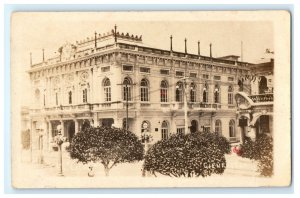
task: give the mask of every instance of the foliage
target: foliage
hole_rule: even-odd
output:
[[[76,159],[80,162],[84,163],[93,162],[99,162],[103,164],[105,171],[107,177],[111,168],[120,163],[123,163],[139,161],[143,159],[144,151],[143,145],[136,135],[129,131],[123,129],[104,127],[87,127],[84,131],[77,133],[72,140],[69,151],[72,159]]]
[[[245,143],[241,145],[241,156],[247,158],[255,160],[259,161],[258,162],[258,171],[261,175],[266,176],[272,176],[273,174],[273,138],[265,134],[262,134],[257,137],[255,141],[252,141],[248,136],[245,140]]]
[[[216,132],[212,132],[214,133],[203,133],[203,135],[205,135],[209,142],[215,142],[218,146],[219,149],[225,154],[229,154],[231,151],[231,147],[230,142],[226,139],[228,138],[226,138],[220,134]]]
[[[29,129],[27,130],[23,130],[21,133],[22,148],[27,150],[28,149],[30,148],[30,131]]]
[[[228,152],[227,149],[220,149],[219,140],[223,142],[223,139],[219,139],[219,137],[212,133],[203,133],[197,132],[195,133],[191,133],[184,135],[181,134],[173,135],[168,139],[159,141],[152,146],[147,152],[143,166],[144,170],[149,172],[154,175],[156,172],[164,175],[178,177],[196,177],[200,176],[204,177],[209,176],[212,174],[222,174],[226,168],[225,151]]]

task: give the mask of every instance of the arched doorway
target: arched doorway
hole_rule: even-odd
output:
[[[270,127],[270,121],[271,123],[270,118],[272,116],[266,115],[261,115],[257,120],[255,124],[256,132],[256,136],[260,134],[266,133],[269,134],[271,132]]]
[[[198,129],[198,122],[196,120],[192,120],[191,123],[190,132],[193,133],[197,131]]]
[[[259,87],[259,94],[264,94],[266,90],[267,91],[268,90],[267,83],[267,78],[263,76],[260,76]]]

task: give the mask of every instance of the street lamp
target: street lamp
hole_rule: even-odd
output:
[[[39,149],[38,162],[39,164],[43,164],[44,163],[43,148],[43,130],[40,126],[35,130],[37,130],[38,136],[38,145]]]
[[[54,137],[54,141],[58,146],[58,162],[59,170],[58,174],[59,176],[63,176],[62,163],[62,145],[66,140],[66,139],[61,133],[62,127],[63,126],[59,125],[57,127],[58,134]]]
[[[144,145],[145,143],[145,152],[147,151],[148,147],[148,143],[152,141],[152,137],[149,130],[149,125],[145,120],[142,125],[142,131],[141,140]]]

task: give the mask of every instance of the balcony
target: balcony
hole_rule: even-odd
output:
[[[269,102],[273,102],[273,94],[271,93],[267,94],[252,95],[248,96],[254,103],[260,103]]]

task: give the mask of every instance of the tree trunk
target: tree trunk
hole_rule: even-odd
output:
[[[105,176],[108,177],[109,176],[109,172],[111,170],[107,167],[109,166],[104,166]]]

